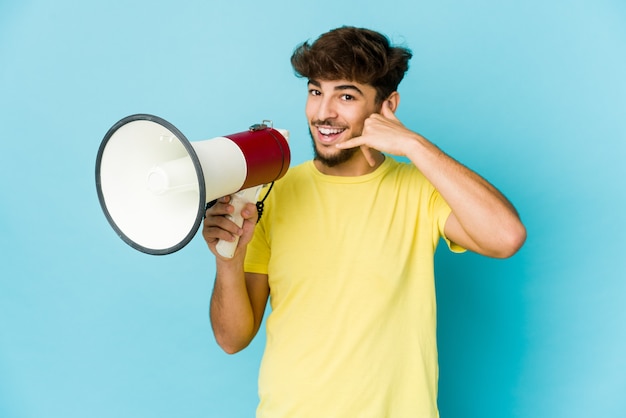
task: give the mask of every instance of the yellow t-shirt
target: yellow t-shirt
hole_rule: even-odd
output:
[[[267,343],[260,370],[258,417],[284,418],[437,417],[437,389],[438,369],[436,339],[436,308],[433,265],[434,253],[451,209],[435,189],[412,164],[402,163],[388,157],[377,170],[367,175],[355,177],[340,177],[321,174],[310,161],[293,168],[274,187],[268,198],[265,210],[248,250],[245,271],[269,274],[271,311],[266,322]]]

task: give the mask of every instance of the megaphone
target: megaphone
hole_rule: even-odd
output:
[[[178,251],[191,241],[203,220],[207,204],[223,196],[232,195],[236,216],[246,201],[255,202],[262,187],[284,176],[290,164],[290,152],[288,144],[288,131],[274,129],[269,121],[253,125],[246,131],[202,141],[189,142],[177,128],[162,118],[147,114],[138,114],[123,118],[110,128],[99,147],[96,163],[96,185],[100,204],[108,221],[120,238],[135,249],[148,254],[163,255]],[[237,243],[220,240],[217,251],[225,257],[232,257]],[[241,217],[230,218],[241,226]]]

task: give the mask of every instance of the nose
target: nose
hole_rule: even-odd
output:
[[[331,97],[322,97],[318,97],[316,111],[316,116],[317,120],[322,121],[331,119],[335,119],[337,116],[337,112]]]

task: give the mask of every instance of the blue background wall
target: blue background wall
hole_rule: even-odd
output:
[[[626,417],[626,258],[623,254],[626,138],[626,3],[620,0],[434,1],[417,0],[351,1],[321,0],[300,5],[292,0],[246,1],[0,1],[0,416],[15,418],[48,417],[249,417],[256,406],[256,376],[265,338],[262,333],[247,350],[233,357],[222,353],[213,340],[207,315],[215,265],[200,236],[180,252],[162,258],[133,251],[112,232],[99,207],[93,179],[97,148],[109,127],[123,116],[141,112],[157,114],[175,124],[189,139],[198,140],[240,131],[265,118],[290,131],[294,164],[309,158],[310,148],[303,111],[306,85],[292,75],[288,57],[296,44],[345,23],[380,30],[414,50],[411,70],[401,86],[401,120],[492,181],[517,205],[530,234],[523,250],[510,260],[492,260],[469,254],[455,256],[444,250],[437,254],[440,352],[440,405],[442,417]]]

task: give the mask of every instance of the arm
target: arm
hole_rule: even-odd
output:
[[[213,330],[216,339],[221,348],[229,354],[235,353],[245,348],[252,340],[258,331],[263,317],[269,294],[268,275],[244,273],[243,264],[247,245],[251,239],[258,215],[254,204],[249,204],[241,211],[244,222],[241,228],[223,216],[232,212],[233,208],[229,203],[229,196],[219,200],[213,207],[208,210],[203,229],[203,236],[209,247],[216,257],[216,277],[210,305],[210,317]],[[233,235],[239,235],[240,239],[234,257],[229,259],[220,256],[215,248],[219,239],[233,240]]]
[[[364,146],[394,155],[405,156],[410,159],[433,185],[451,207],[452,212],[445,225],[445,234],[452,241],[470,250],[486,256],[504,258],[512,256],[522,245],[526,237],[526,231],[514,207],[499,191],[480,176],[447,155],[424,137],[406,128],[395,116],[393,112],[400,101],[396,91],[383,105],[380,114],[372,114],[365,122],[362,136],[346,141],[338,146],[342,148]]]

